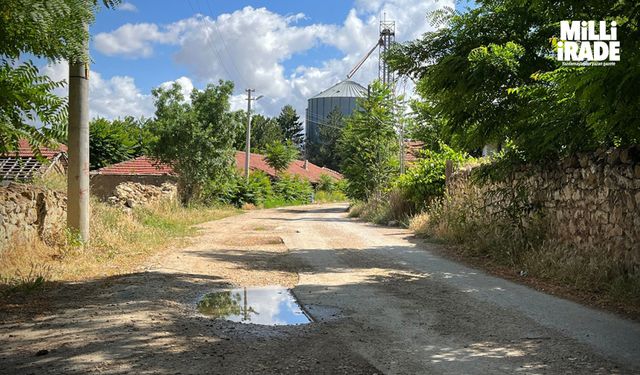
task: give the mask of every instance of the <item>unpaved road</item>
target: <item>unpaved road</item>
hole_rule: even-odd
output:
[[[201,225],[202,233],[189,247],[164,253],[138,273],[91,281],[50,286],[47,293],[24,300],[12,300],[0,307],[0,374],[82,373],[195,374],[504,374],[640,374],[640,324],[553,297],[438,257],[405,230],[372,226],[346,218],[345,205],[326,205],[257,211]],[[231,286],[258,286],[277,285],[289,286],[316,322],[305,326],[262,326],[214,320],[196,314],[195,303],[205,292]]]

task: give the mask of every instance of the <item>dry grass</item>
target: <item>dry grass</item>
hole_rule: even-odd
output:
[[[51,172],[43,176],[37,176],[31,183],[34,185],[38,186],[52,190],[66,192],[67,188],[67,179],[65,175],[53,172]]]
[[[132,272],[154,254],[180,244],[186,236],[192,235],[197,231],[192,225],[218,219],[240,212],[233,208],[199,207],[184,207],[172,202],[162,202],[151,207],[135,209],[131,212],[125,212],[121,209],[95,200],[92,204],[91,221],[91,242],[84,247],[72,233],[61,234],[51,246],[39,241],[10,247],[0,255],[0,288],[14,287],[18,284],[26,284],[40,278],[64,281],[78,280]]]
[[[369,222],[386,225],[390,222],[395,222],[404,226],[408,226],[414,209],[412,204],[406,199],[400,191],[393,190],[385,194],[378,194],[373,196],[366,202],[356,202],[350,207],[349,214],[350,217],[357,217]]]

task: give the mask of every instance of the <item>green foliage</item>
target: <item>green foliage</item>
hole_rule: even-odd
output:
[[[394,127],[396,120],[394,113],[397,113],[390,90],[379,82],[373,82],[369,98],[359,99],[357,110],[346,120],[346,124],[339,142],[339,153],[342,159],[342,172],[348,180],[347,194],[353,199],[366,200],[374,193],[386,189],[398,172],[398,140]]]
[[[59,97],[53,93],[54,89],[62,86],[65,82],[54,82],[47,77],[39,75],[38,70],[30,61],[16,66],[12,64],[3,57],[0,62],[0,154],[17,150],[18,142],[21,138],[26,138],[30,143],[35,153],[39,154],[38,145],[47,145],[51,146],[55,144],[53,140],[62,137],[66,130],[66,119],[67,111],[66,100]],[[44,125],[37,129],[32,124],[37,121],[41,121]]]
[[[221,186],[218,182],[215,181],[207,186],[203,195],[203,201],[209,204],[213,203],[233,205],[240,208],[247,204],[258,206],[262,205],[273,194],[269,176],[260,171],[253,171],[250,175],[248,180],[243,176],[238,173],[226,184]]]
[[[318,142],[309,142],[307,152],[310,161],[317,165],[323,166],[335,170],[339,170],[341,162],[340,155],[337,150],[339,140],[341,136],[344,125],[344,121],[342,113],[338,108],[334,108],[328,115],[324,124],[320,124],[318,130]]]
[[[3,0],[0,4],[0,153],[15,151],[19,139],[26,138],[37,155],[39,145],[54,146],[54,139],[62,139],[66,130],[66,100],[58,97],[53,93],[54,89],[63,86],[65,82],[55,82],[42,75],[30,60],[23,61],[25,55],[57,61],[62,59],[78,61],[88,61],[88,57],[84,49],[84,42],[89,36],[83,25],[93,22],[97,2],[81,0]],[[116,0],[104,0],[103,4],[108,7],[116,6],[120,1]],[[43,124],[37,128],[33,124],[38,122]]]
[[[282,142],[276,142],[269,144],[266,148],[265,159],[269,166],[270,166],[279,174],[287,170],[292,161],[293,161],[299,156],[299,152],[295,145],[289,140],[284,143]]]
[[[344,193],[340,191],[335,191],[329,192],[322,190],[320,190],[315,192],[314,199],[314,203],[328,203],[345,202],[349,200]]]
[[[150,138],[144,126],[145,119],[137,120],[129,116],[122,119],[118,119],[111,121],[106,119],[100,118],[93,119],[90,123],[90,165],[91,169],[96,169],[133,158],[142,155],[146,148],[146,142]]]
[[[441,144],[438,151],[428,150],[423,150],[420,156],[412,166],[394,182],[395,186],[403,193],[406,198],[414,204],[416,209],[420,210],[426,207],[432,200],[443,196],[445,192],[445,175],[446,161],[451,160],[456,166],[467,160],[464,154],[457,152],[445,144]]]
[[[295,109],[290,105],[285,105],[276,120],[280,129],[285,142],[290,141],[300,150],[302,148],[304,140],[303,128],[303,124],[297,114]]]
[[[440,12],[434,17],[444,26],[426,34],[420,39],[397,46],[385,57],[394,69],[418,80],[417,91],[424,100],[417,117],[419,134],[424,138],[438,138],[457,148],[478,150],[487,144],[501,145],[510,141],[526,161],[541,161],[568,153],[615,145],[628,145],[640,142],[640,91],[636,90],[640,82],[640,5],[636,2],[619,0],[611,2],[573,0],[559,3],[551,0],[537,0],[525,2],[517,0],[486,0],[477,2],[478,6],[464,13]],[[556,60],[552,38],[559,36],[559,20],[617,20],[622,59],[614,66],[564,67]]]
[[[183,202],[187,202],[200,192],[201,188],[215,180],[222,186],[226,185],[235,171],[233,141],[236,131],[234,123],[225,121],[228,117],[229,99],[233,89],[233,83],[220,81],[218,85],[209,84],[204,91],[194,90],[191,94],[191,104],[185,101],[178,83],[167,89],[159,88],[153,90],[156,108],[156,120],[148,126],[155,139],[150,146],[150,153],[163,163],[171,165],[178,174]]]
[[[252,115],[251,144],[252,152],[259,153],[264,153],[268,145],[282,141],[283,136],[280,128],[275,120],[261,115]]]
[[[313,190],[311,184],[306,180],[296,175],[282,174],[273,185],[273,194],[283,199],[284,201],[289,202],[309,203],[311,199]]]
[[[316,191],[324,191],[330,193],[331,193],[337,190],[337,183],[336,179],[326,174],[322,174],[320,177],[318,182],[316,186]]]

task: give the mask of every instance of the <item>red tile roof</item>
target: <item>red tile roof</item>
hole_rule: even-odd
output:
[[[18,150],[8,153],[4,156],[11,157],[18,157],[27,158],[35,156],[28,141],[25,139],[20,139],[19,141]],[[50,160],[62,152],[67,153],[68,150],[66,145],[60,143],[57,148],[51,149],[43,146],[39,147],[41,153],[44,158]]]
[[[111,175],[169,175],[173,174],[173,169],[169,166],[158,162],[146,156],[140,156],[140,157],[101,168],[93,172],[94,174]]]
[[[307,168],[304,169],[305,161],[301,160],[296,160],[292,162],[287,170],[287,173],[300,176],[314,183],[319,181],[321,175],[325,174],[339,180],[343,178],[343,177],[340,173],[324,167],[320,167],[310,162],[307,162]],[[271,176],[276,176],[275,170],[268,165],[263,155],[259,154],[251,153],[250,158],[250,170],[260,170]],[[244,173],[245,157],[245,152],[237,151],[236,154],[236,162],[237,168]]]
[[[95,171],[92,173],[106,175],[164,175],[173,174],[172,167],[158,163],[152,159],[145,156],[142,156],[135,159],[108,166]],[[305,161],[299,160],[294,160],[286,171],[291,174],[298,175],[314,183],[319,181],[320,175],[325,174],[337,179],[343,179],[341,174],[328,168],[320,167],[307,161],[307,169],[304,168]],[[266,162],[263,155],[251,153],[250,162],[250,170],[260,170],[271,176],[275,176],[275,171]],[[245,153],[237,150],[235,157],[237,167],[240,171],[244,171]]]

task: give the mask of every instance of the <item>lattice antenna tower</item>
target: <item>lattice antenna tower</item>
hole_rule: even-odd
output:
[[[395,21],[386,21],[386,13],[380,23],[380,27],[379,32],[380,32],[379,55],[379,80],[385,85],[389,85],[393,92],[395,82],[395,75],[383,58],[385,54],[395,42]]]

